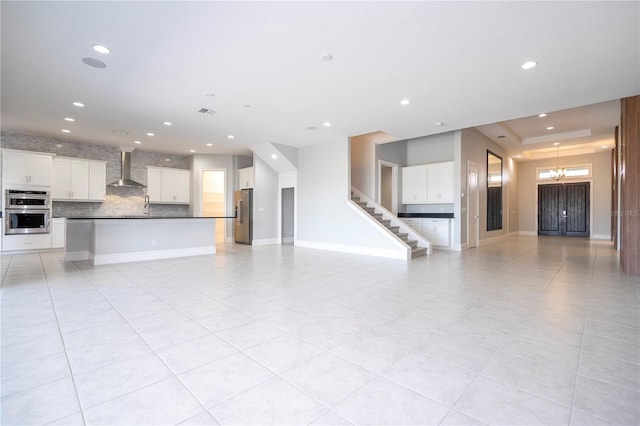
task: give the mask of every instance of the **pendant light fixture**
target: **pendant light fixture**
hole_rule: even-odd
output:
[[[557,165],[556,169],[550,171],[550,176],[553,180],[558,181],[562,180],[566,175],[566,170],[560,167],[559,158],[559,146],[556,146],[557,153],[556,157],[557,161]]]

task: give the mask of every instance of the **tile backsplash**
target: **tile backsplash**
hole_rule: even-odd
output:
[[[2,148],[49,153],[64,157],[92,159],[107,161],[106,174],[106,182],[110,183],[120,178],[121,172],[121,152],[119,148],[112,146],[77,142],[9,132],[2,132],[0,136]],[[141,216],[145,214],[144,203],[145,189],[106,187],[106,200],[101,203],[73,202],[53,202],[53,215],[60,217],[108,217]],[[180,169],[189,169],[187,156],[183,156],[145,151],[136,149],[132,152],[131,161],[131,179],[146,185],[146,166],[168,167]],[[153,204],[151,210],[151,217],[173,217],[188,216],[188,205],[175,205]]]

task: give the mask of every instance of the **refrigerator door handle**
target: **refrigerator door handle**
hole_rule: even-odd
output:
[[[239,200],[238,201],[238,213],[239,223],[242,224],[243,224],[242,204],[243,200],[241,199]]]

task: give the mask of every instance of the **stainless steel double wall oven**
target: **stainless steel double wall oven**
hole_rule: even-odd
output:
[[[50,193],[46,191],[6,190],[5,207],[5,235],[18,234],[50,233]]]

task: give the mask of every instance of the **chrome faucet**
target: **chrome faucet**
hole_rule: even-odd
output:
[[[145,215],[145,216],[150,217],[150,200],[149,195],[145,195],[144,201]]]

